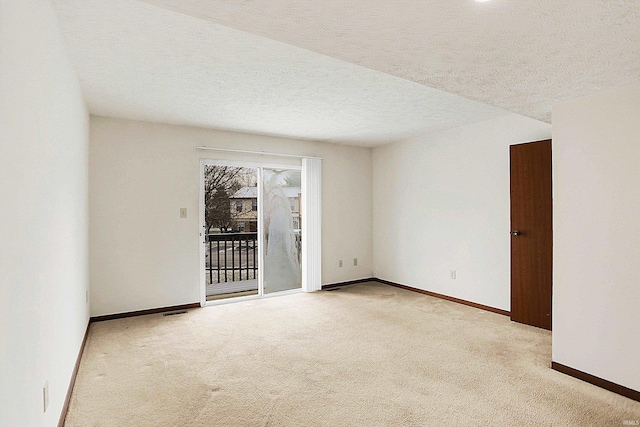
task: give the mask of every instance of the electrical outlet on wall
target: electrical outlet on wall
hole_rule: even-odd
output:
[[[187,208],[180,208],[180,218],[187,218]]]
[[[451,279],[455,280],[457,275],[457,274],[456,270],[450,270],[450,279]]]
[[[377,270],[373,270],[373,276],[374,278],[378,278],[379,274],[379,271]]]
[[[338,262],[339,267],[343,267],[343,260],[339,260],[339,264]]]
[[[358,265],[358,260],[357,258],[353,258],[353,265],[356,266]]]

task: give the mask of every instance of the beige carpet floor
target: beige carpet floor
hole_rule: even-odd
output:
[[[286,296],[191,310],[186,314],[171,316],[151,315],[92,324],[66,419],[66,426],[436,426],[457,425],[508,426],[620,426],[627,420],[640,420],[639,403],[551,370],[551,335],[547,331],[510,322],[507,317],[377,283],[347,286],[338,290]]]

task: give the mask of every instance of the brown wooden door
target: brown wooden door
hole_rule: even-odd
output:
[[[552,266],[552,209],[551,140],[510,146],[511,175],[511,320],[551,330]]]

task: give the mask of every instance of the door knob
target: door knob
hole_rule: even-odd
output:
[[[511,232],[511,235],[515,237],[519,236],[522,233],[518,230],[515,230]]]

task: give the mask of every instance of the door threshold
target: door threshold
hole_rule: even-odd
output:
[[[265,295],[255,295],[241,296],[230,298],[208,301],[205,302],[202,306],[204,307],[222,305],[252,300],[283,296],[301,293],[304,291],[300,288],[288,290],[270,293]]]

